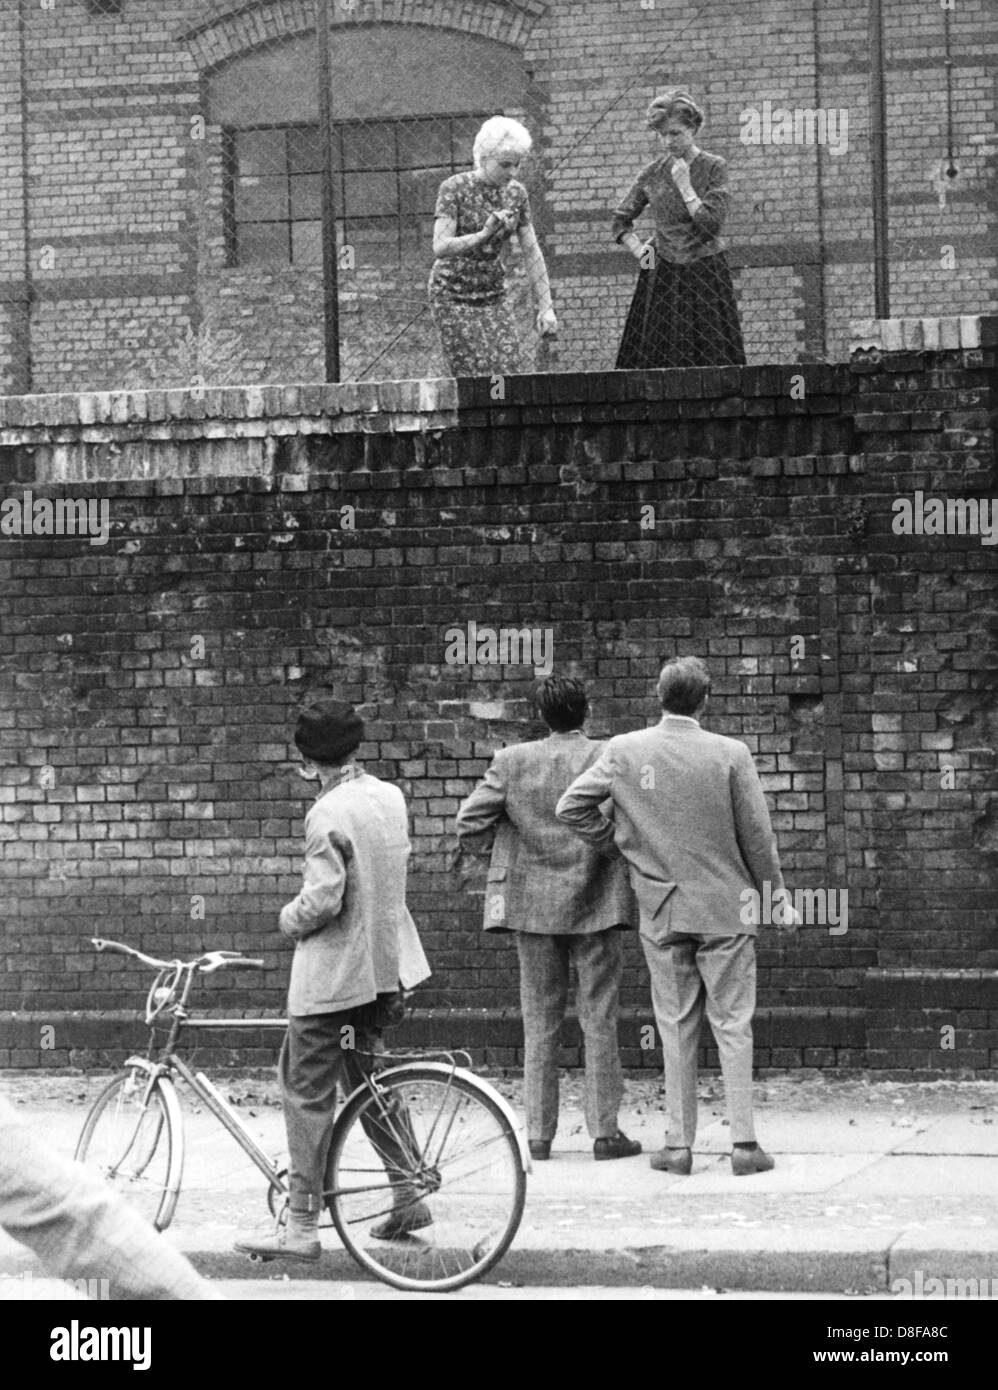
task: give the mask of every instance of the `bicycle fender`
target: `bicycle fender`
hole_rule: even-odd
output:
[[[481,1077],[464,1068],[450,1066],[445,1063],[415,1061],[386,1069],[377,1073],[377,1080],[385,1080],[413,1070],[428,1071],[447,1077],[459,1077],[486,1091],[490,1098],[508,1121],[516,1139],[523,1172],[532,1173],[532,1167],[526,1138],[521,1122],[505,1098]],[[343,1109],[359,1093],[367,1091],[366,1083],[362,1083],[346,1098]]]

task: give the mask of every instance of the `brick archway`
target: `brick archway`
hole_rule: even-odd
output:
[[[345,0],[332,0],[333,25],[409,24],[451,29],[521,47],[534,24],[548,10],[548,0],[478,0],[473,4],[455,4],[453,0],[355,0],[348,6]],[[203,22],[178,33],[178,42],[187,44],[199,69],[204,73],[249,50],[312,31],[315,27],[313,0],[254,0],[241,6],[217,5],[214,14]]]

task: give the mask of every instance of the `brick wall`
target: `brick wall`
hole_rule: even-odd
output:
[[[515,953],[507,940],[481,936],[482,873],[449,871],[452,816],[497,747],[538,733],[527,711],[531,666],[449,666],[446,630],[468,624],[551,629],[556,670],[591,682],[595,734],[608,735],[652,722],[654,680],[663,654],[700,652],[716,674],[709,727],[746,741],[764,778],[791,887],[849,890],[848,932],[809,925],[795,945],[762,936],[758,1066],[875,1067],[895,1075],[954,1068],[985,1074],[998,1059],[996,586],[994,552],[977,534],[899,535],[892,528],[895,498],[995,496],[996,321],[983,320],[980,349],[858,354],[850,365],[508,378],[498,403],[488,380],[282,387],[21,398],[0,401],[2,494],[107,499],[113,532],[104,547],[73,536],[0,540],[4,608],[0,636],[0,830],[7,896],[0,955],[0,1065],[105,1061],[142,1037],[126,1020],[149,981],[125,960],[94,956],[86,939],[100,933],[170,956],[215,946],[263,953],[270,966],[263,977],[214,978],[204,999],[221,1014],[282,1006],[289,952],[275,930],[275,912],[296,891],[303,788],[289,766],[294,710],[308,694],[331,686],[366,711],[366,766],[404,788],[412,814],[414,851],[409,899],[435,969],[413,1039],[489,1048],[493,1063],[516,1060]],[[652,1064],[646,977],[631,939],[624,997],[627,1064]],[[225,1037],[216,1056],[258,1055],[267,1042]]]
[[[422,78],[405,94],[415,113],[499,105],[524,114],[538,139],[531,185],[561,314],[560,366],[577,371],[610,368],[636,274],[631,259],[608,241],[609,209],[655,151],[640,117],[648,98],[668,81],[684,80],[703,96],[708,115],[703,145],[729,159],[733,198],[728,234],[750,361],[846,359],[849,319],[872,311],[866,13],[864,0],[720,0],[697,11],[680,0],[564,0],[454,4],[446,0],[360,0],[334,8],[334,52],[404,28]],[[187,384],[192,374],[220,382],[320,377],[322,329],[316,270],[228,266],[223,235],[221,131],[211,112],[218,82],[247,62],[244,120],[316,119],[304,65],[314,62],[307,0],[238,5],[129,0],[119,18],[89,16],[80,4],[28,5],[24,78],[27,121],[29,275],[24,267],[21,94],[16,17],[9,6],[0,16],[0,165],[6,193],[0,219],[0,381],[9,390],[47,390]],[[885,12],[893,312],[907,314],[979,312],[998,305],[994,184],[996,19],[992,0],[964,0],[951,11],[887,0]],[[434,330],[422,308],[430,253],[388,275],[365,265],[343,276],[343,362],[351,376],[429,374],[442,370]],[[766,104],[847,113],[847,148],[742,143],[743,113]],[[954,178],[939,173],[949,148],[944,57],[947,16],[951,35]],[[301,53],[302,81],[287,81],[287,46]],[[31,348],[15,320],[33,295]],[[499,92],[514,64],[527,94]],[[369,100],[401,102],[397,81]],[[434,38],[449,46],[437,65],[431,57]],[[465,67],[454,70],[459,43],[468,45]]]

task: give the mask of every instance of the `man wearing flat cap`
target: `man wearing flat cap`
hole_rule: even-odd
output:
[[[430,971],[405,900],[406,871],[410,848],[407,813],[401,790],[359,769],[352,756],[364,737],[364,723],[350,704],[324,698],[299,715],[294,740],[304,760],[301,775],[320,779],[320,792],[306,817],[304,879],[301,891],[280,913],[280,930],[295,942],[288,1001],[289,1026],[278,1063],[289,1149],[289,1215],[286,1227],[272,1236],[238,1242],[237,1250],[312,1262],[322,1253],[316,1228],[324,1194],[332,1188],[327,1160],[335,1114],[337,1082],[351,1091],[376,1064],[375,1053],[381,1050],[380,1019],[390,998],[428,978]],[[400,1146],[381,1125],[368,1132],[392,1182],[393,1208],[372,1235],[395,1239],[430,1224],[433,1216],[402,1177],[406,1162]],[[353,1039],[354,1047],[343,1047],[344,1036]]]

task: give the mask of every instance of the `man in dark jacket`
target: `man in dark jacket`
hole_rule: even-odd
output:
[[[525,1094],[529,1148],[534,1159],[548,1159],[558,1120],[558,1056],[560,1033],[567,1006],[570,963],[574,963],[578,980],[577,1011],[585,1039],[586,1119],[597,1160],[629,1157],[641,1152],[641,1145],[620,1133],[617,1122],[623,1087],[617,1032],[617,1008],[622,966],[621,928],[634,927],[637,917],[623,862],[611,845],[608,855],[584,845],[555,819],[555,803],[571,782],[597,759],[603,746],[581,732],[589,707],[581,681],[551,676],[540,683],[535,696],[538,711],[552,732],[547,738],[498,750],[484,778],[458,810],[457,831],[461,842],[481,855],[491,850],[485,900],[485,931],[515,932],[520,964],[521,1003],[525,1037]]]

